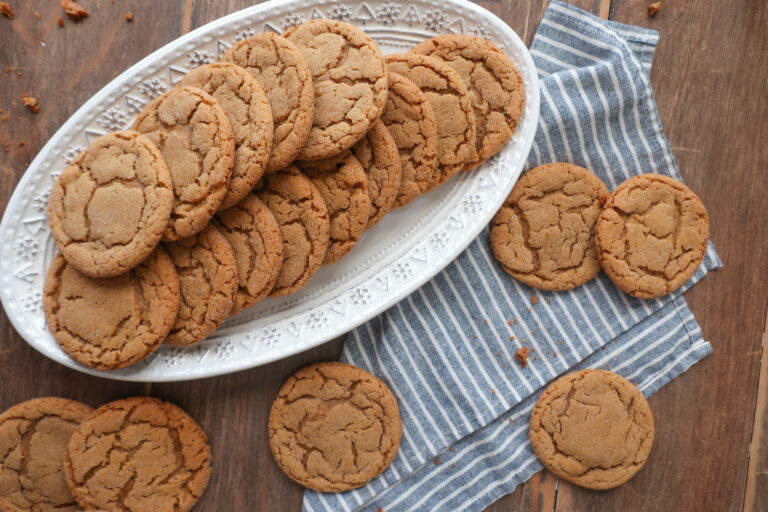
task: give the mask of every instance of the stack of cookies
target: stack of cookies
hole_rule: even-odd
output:
[[[423,42],[406,54],[383,56],[373,39],[349,23],[318,19],[292,28],[280,36],[268,32],[237,43],[217,62],[190,71],[178,86],[152,101],[138,116],[131,129],[103,135],[68,165],[52,189],[48,209],[52,234],[61,253],[52,261],[45,283],[44,309],[49,329],[64,351],[77,362],[98,369],[123,368],[145,358],[162,343],[183,346],[201,342],[229,317],[269,296],[283,297],[304,288],[321,266],[336,263],[353,249],[363,233],[392,209],[402,207],[462,171],[472,170],[502,148],[512,135],[523,110],[524,92],[521,77],[509,57],[486,40],[466,35],[441,36]]]

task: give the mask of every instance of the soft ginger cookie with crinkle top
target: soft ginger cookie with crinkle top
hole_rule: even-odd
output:
[[[255,195],[249,194],[234,206],[218,213],[214,221],[216,225],[231,244],[234,251],[238,275],[238,288],[233,309],[229,316],[234,316],[244,309],[255,304],[267,296],[274,286],[279,275],[283,259],[283,240],[279,225],[272,211]]]
[[[706,253],[709,235],[707,211],[701,201],[685,184],[666,176],[648,173],[636,176],[620,184],[609,198],[596,224],[596,239],[599,261],[604,271],[617,287],[635,297],[646,299],[659,297],[677,290],[691,278],[698,268]]]
[[[288,29],[283,35],[298,47],[310,68],[314,89],[314,104],[313,125],[306,144],[298,156],[299,160],[315,160],[329,157],[349,148],[363,137],[373,122],[378,119],[385,105],[387,94],[387,72],[381,52],[376,44],[365,32],[348,23],[325,19],[316,19]]]
[[[469,169],[476,159],[476,121],[468,89],[460,75],[444,62],[434,57],[415,54],[390,54],[385,57],[388,71],[402,75],[410,80],[423,91],[433,110],[437,128],[437,170],[430,183],[429,190],[443,183],[458,172]]]
[[[272,112],[274,127],[274,133],[271,154],[265,173],[269,174],[283,168],[296,159],[306,142],[312,127],[314,103],[314,91],[311,74],[308,65],[295,45],[282,37],[270,32],[266,32],[237,43],[224,54],[221,60],[240,66],[250,73],[259,83],[267,96]]]
[[[401,207],[409,203],[428,190],[437,170],[437,153],[438,139],[435,118],[432,108],[422,91],[411,81],[399,74],[388,72],[389,88],[387,102],[381,120],[387,128],[392,136],[400,156],[401,168],[401,184],[393,207]]]
[[[495,45],[483,38],[461,34],[448,34],[429,39],[415,46],[410,52],[439,58],[447,64],[459,74],[468,88],[474,111],[476,123],[476,143],[477,157],[470,167],[476,167],[499,151],[512,136],[523,113],[525,98],[525,93],[522,79],[517,68],[509,57]]]
[[[597,490],[609,489],[621,485],[633,477],[642,468],[648,457],[654,440],[654,421],[648,402],[637,387],[617,374],[608,371],[588,369],[567,374],[550,384],[540,396],[532,411],[529,428],[530,442],[537,456],[545,467],[555,475],[579,486]]]
[[[401,165],[399,151],[391,134],[380,118],[372,126],[364,138],[350,149],[365,171],[368,181],[368,191],[371,201],[371,211],[366,229],[369,229],[379,222],[383,216],[393,208],[399,192],[401,183]]]
[[[256,79],[241,67],[224,62],[203,65],[189,72],[180,84],[201,89],[213,96],[226,113],[233,130],[235,146],[234,165],[227,192],[218,209],[222,210],[228,208],[247,195],[263,174],[270,156],[273,137],[273,122],[271,109],[266,95]]]
[[[339,492],[360,487],[385,471],[396,455],[401,441],[402,427],[397,401],[388,387],[378,378],[365,370],[339,362],[327,362],[310,365],[294,373],[281,388],[272,406],[269,418],[269,444],[276,462],[289,477],[304,487],[322,492]]]
[[[91,278],[80,273],[59,254],[54,258],[46,275],[43,298],[43,307],[48,328],[54,338],[68,356],[79,363],[96,369],[109,370],[126,367],[144,359],[157,348],[170,331],[179,308],[179,280],[172,261],[162,247],[158,246],[146,260],[127,273],[112,278]]]
[[[299,168],[313,183],[319,191],[327,207],[330,220],[330,243],[322,265],[328,265],[338,261],[352,250],[367,227],[370,216],[371,202],[368,192],[368,180],[363,168],[351,151],[346,150],[340,154],[323,160],[296,162]]]
[[[524,173],[491,222],[490,241],[494,255],[506,272],[519,281],[537,288],[547,290],[567,290],[588,282],[600,272],[594,234],[595,224],[609,193],[602,181],[587,169],[569,163],[552,163],[539,166]]]
[[[106,404],[95,411],[80,424],[69,441],[64,467],[67,481],[74,497],[83,509],[90,510],[145,512],[187,512],[194,506],[207,487],[211,472],[211,450],[206,435],[197,423],[181,409],[171,403],[148,397],[133,397]]]
[[[133,129],[146,135],[160,150],[170,171],[174,195],[174,202],[169,223],[163,237],[163,241],[172,241],[191,236],[201,231],[219,208],[227,192],[234,161],[234,139],[232,127],[225,112],[215,99],[203,90],[186,86],[172,89],[149,103],[134,122]]]
[[[170,173],[159,150],[148,138],[134,131],[117,131],[98,138],[66,167],[54,184],[48,203],[48,214],[52,235],[63,256],[79,271],[92,277],[111,277],[125,273],[145,259],[159,243],[169,221],[173,202],[173,193]]]
[[[75,512],[80,510],[67,485],[63,465],[68,443],[72,434],[80,423],[92,412],[91,408],[79,402],[55,397],[46,397],[29,400],[18,404],[0,414],[0,510],[8,512]]]
[[[180,302],[178,314],[165,343],[169,345],[180,346],[190,345],[202,341],[220,326],[222,322],[228,318],[235,302],[238,284],[238,275],[234,251],[228,240],[212,222],[198,235],[165,244],[165,248],[174,264],[179,278],[180,292]]]
[[[279,297],[296,292],[307,284],[321,266],[329,246],[330,223],[328,210],[320,192],[308,177],[301,173],[295,165],[291,165],[279,171],[263,177],[253,192],[265,203],[274,215],[280,226],[283,242],[283,261],[277,281],[268,296]]]

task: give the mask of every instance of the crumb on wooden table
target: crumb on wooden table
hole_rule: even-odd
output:
[[[26,142],[24,141],[19,141],[18,144],[19,147],[21,147],[25,146]]]
[[[135,20],[134,19],[132,12],[128,12],[125,16],[125,18],[127,22],[131,22]]]
[[[14,13],[12,9],[8,3],[6,2],[0,2],[0,13],[4,16],[9,19],[14,19]]]
[[[22,100],[25,106],[31,111],[36,113],[39,112],[39,106],[36,98],[30,96],[26,93],[22,93]]]
[[[89,13],[81,6],[77,3],[71,0],[62,0],[61,5],[67,15],[71,20],[76,22],[84,18],[89,16]]]
[[[60,17],[58,18],[57,19],[57,24],[58,26],[63,28],[64,26],[64,22],[62,18]]]
[[[37,20],[41,20],[41,17],[38,11],[34,11],[33,14]]]
[[[658,13],[661,8],[661,3],[662,2],[658,1],[657,2],[651,3],[648,7],[649,16],[653,17],[654,16]]]
[[[527,360],[529,353],[529,349],[526,347],[522,347],[517,349],[515,353],[515,357],[524,369],[527,365]]]
[[[9,117],[7,114],[3,114],[5,115],[2,115],[2,117],[0,117],[1,120],[5,122],[6,121],[8,121]]]

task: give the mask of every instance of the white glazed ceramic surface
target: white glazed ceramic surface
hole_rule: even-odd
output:
[[[394,305],[443,269],[474,239],[499,208],[521,172],[535,134],[539,110],[538,77],[526,47],[509,26],[485,10],[465,0],[334,2],[298,0],[275,0],[225,16],[182,37],[151,54],[111,82],[83,105],[47,143],[23,176],[8,205],[0,225],[0,298],[16,330],[37,350],[64,365],[104,377],[135,381],[176,381],[213,376],[250,368],[290,356],[339,336]],[[493,158],[471,173],[463,173],[404,208],[390,213],[374,228],[365,233],[354,250],[338,263],[321,269],[308,286],[293,295],[279,299],[267,299],[231,319],[207,340],[190,348],[162,346],[145,361],[123,370],[108,372],[84,368],[67,357],[47,331],[41,303],[45,272],[55,252],[45,210],[52,183],[66,164],[95,138],[106,132],[129,127],[136,115],[148,102],[179,82],[186,72],[199,65],[214,61],[234,43],[264,30],[280,33],[289,27],[316,18],[330,18],[353,23],[368,33],[385,53],[404,52],[418,42],[438,34],[463,33],[485,37],[503,49],[518,66],[526,89],[525,112],[511,141]]]

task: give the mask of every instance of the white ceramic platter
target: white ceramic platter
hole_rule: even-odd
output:
[[[485,10],[465,0],[368,1],[364,3],[341,1],[275,0],[236,12],[206,25],[166,45],[127,70],[87,101],[47,143],[23,176],[8,205],[0,225],[0,294],[6,313],[18,332],[37,350],[66,366],[108,378],[136,381],[174,381],[214,376],[254,367],[301,352],[343,334],[394,305],[443,269],[473,240],[493,216],[516,181],[530,149],[538,121],[539,89],[535,68],[523,42],[504,22]],[[229,320],[208,340],[189,348],[162,347],[146,360],[126,369],[109,372],[87,369],[68,358],[47,331],[41,305],[44,276],[55,251],[46,216],[46,203],[52,184],[65,165],[92,140],[105,132],[129,127],[138,112],[152,99],[179,82],[187,71],[203,63],[214,61],[234,43],[262,31],[280,32],[303,21],[324,17],[346,21],[357,25],[375,39],[384,53],[404,52],[418,42],[438,34],[465,33],[486,37],[505,51],[518,66],[526,89],[525,112],[511,141],[493,159],[471,173],[464,173],[404,208],[389,214],[373,229],[364,234],[356,248],[339,263],[321,269],[310,284],[296,294],[282,299],[267,299]]]

